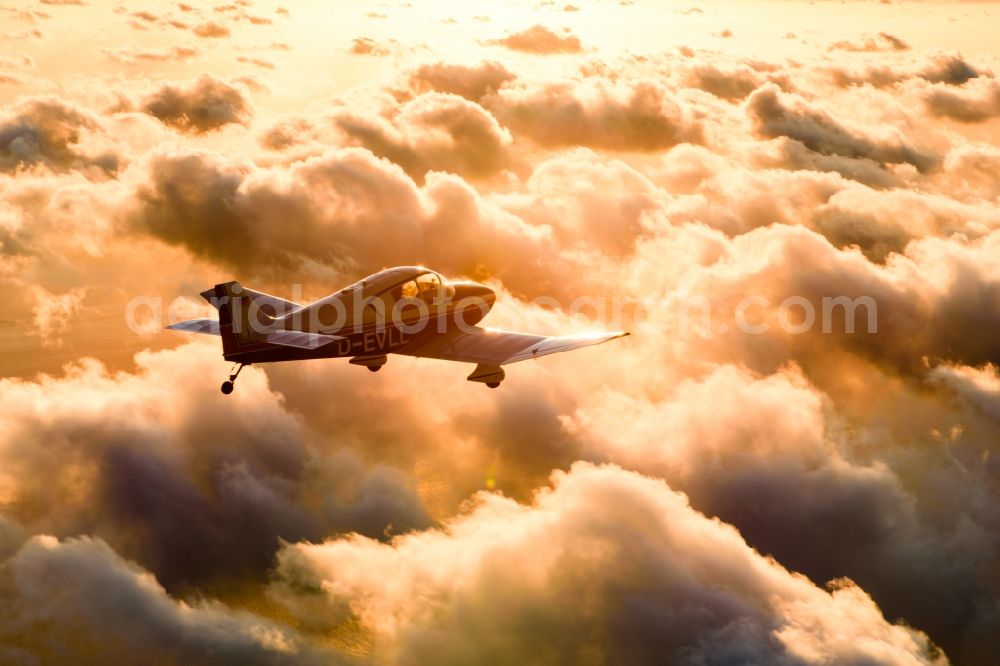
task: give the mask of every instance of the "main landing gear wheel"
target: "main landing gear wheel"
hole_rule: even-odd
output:
[[[232,393],[235,387],[235,382],[239,374],[244,367],[250,363],[241,363],[235,373],[231,374],[228,380],[223,382],[220,388],[222,393],[227,395]]]
[[[480,382],[492,389],[498,388],[505,377],[505,373],[502,367],[498,366],[480,363],[472,373],[466,379],[470,381]]]
[[[366,367],[372,372],[377,372],[381,369],[382,365],[370,365]]]

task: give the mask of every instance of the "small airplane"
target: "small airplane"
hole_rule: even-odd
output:
[[[315,302],[303,305],[243,287],[237,281],[226,282],[200,294],[219,311],[219,319],[194,319],[172,324],[167,329],[221,336],[224,358],[240,366],[221,385],[221,392],[230,395],[240,372],[246,365],[309,359],[350,357],[350,362],[376,372],[385,364],[389,353],[477,364],[467,379],[496,389],[505,377],[504,365],[597,344],[629,334],[621,331],[559,336],[545,336],[482,328],[476,325],[490,311],[497,297],[491,288],[472,282],[447,280],[438,273],[419,266],[401,266],[383,270]]]

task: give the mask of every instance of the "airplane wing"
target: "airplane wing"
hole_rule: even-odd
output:
[[[287,330],[280,330],[267,333],[266,340],[268,343],[304,349],[314,349],[345,338],[338,336]]]
[[[617,338],[627,336],[627,332],[606,332],[559,336],[545,336],[474,327],[472,331],[447,334],[415,349],[399,352],[415,356],[498,366],[517,362],[559,352],[567,351],[598,344]]]
[[[218,321],[211,319],[192,319],[173,324],[166,327],[168,329],[207,334],[214,335],[221,335]]]

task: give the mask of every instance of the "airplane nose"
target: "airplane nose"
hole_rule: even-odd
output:
[[[456,318],[468,325],[473,325],[477,323],[489,312],[496,300],[496,295],[494,291],[486,286],[471,282],[458,282],[453,284],[455,291],[453,300]]]
[[[469,299],[473,302],[480,301],[491,307],[496,302],[496,293],[490,288],[480,284],[471,282],[458,282],[452,283],[455,288],[455,293],[454,300],[459,301],[463,299]]]

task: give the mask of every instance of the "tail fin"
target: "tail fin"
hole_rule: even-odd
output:
[[[201,292],[202,297],[218,309],[220,304],[218,300],[218,289],[227,285],[237,285],[236,291],[249,302],[253,302],[264,313],[274,317],[280,317],[302,307],[303,305],[244,287],[237,282],[229,282],[221,285],[217,285],[211,289]]]
[[[232,281],[215,285],[213,289],[202,292],[202,296],[219,310],[219,328],[222,339],[224,356],[228,358],[258,344],[266,344],[271,321],[302,306],[298,304],[242,287],[239,282]]]

